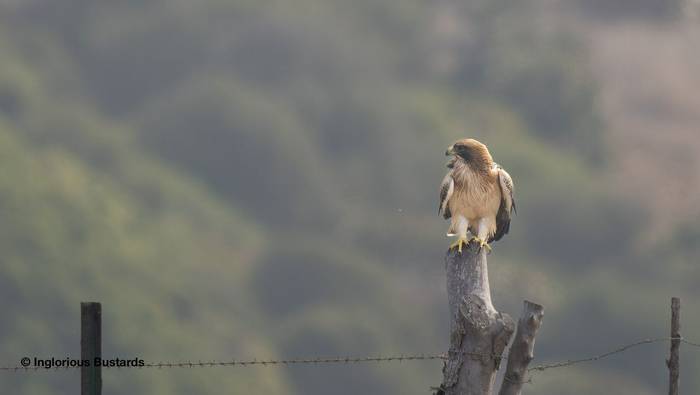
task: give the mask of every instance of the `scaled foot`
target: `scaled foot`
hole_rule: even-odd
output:
[[[457,248],[460,253],[462,253],[462,248],[463,244],[465,246],[469,244],[470,240],[465,239],[467,238],[459,237],[456,242],[452,243],[449,248],[450,249],[457,247]]]
[[[486,249],[486,251],[490,253],[492,250],[490,246],[487,241],[477,237],[474,237],[473,240],[479,245],[479,249]]]
[[[481,247],[483,247],[481,240],[477,237],[473,237],[469,238],[470,239],[460,237],[456,242],[451,244],[449,248],[451,249],[455,247],[457,247],[458,251],[462,254],[462,246],[468,246],[470,243],[475,242],[479,244],[481,249]],[[490,252],[490,247],[486,242],[486,247]]]

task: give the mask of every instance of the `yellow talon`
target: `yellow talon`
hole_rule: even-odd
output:
[[[476,237],[473,239],[477,242],[478,242],[480,249],[483,248],[485,248],[489,254],[492,250],[490,246],[486,240],[483,240],[477,237]]]
[[[457,239],[457,241],[450,245],[449,249],[456,247],[461,254],[462,252],[462,246],[464,245],[468,245],[469,241],[466,239],[461,237]]]

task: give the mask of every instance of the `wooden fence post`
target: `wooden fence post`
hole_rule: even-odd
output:
[[[492,395],[497,371],[500,366],[504,351],[515,329],[515,323],[509,315],[497,311],[492,304],[488,272],[486,251],[482,249],[476,243],[472,243],[461,253],[453,249],[448,250],[445,260],[447,276],[447,289],[450,317],[450,346],[443,370],[443,383],[435,390],[434,395]],[[520,394],[528,364],[532,360],[535,337],[543,316],[543,306],[526,301],[514,343],[511,347],[507,371],[501,389],[501,394],[511,395]]]
[[[671,338],[670,357],[666,362],[669,369],[669,395],[679,395],[679,350],[681,341],[680,328],[680,298],[673,296],[671,306],[672,311],[671,332]]]
[[[491,395],[497,370],[500,366],[502,354],[515,328],[515,324],[511,317],[496,310],[492,303],[488,275],[486,251],[480,248],[477,243],[472,243],[461,253],[452,248],[448,251],[445,260],[447,275],[447,288],[450,313],[450,346],[447,360],[443,369],[443,382],[436,394],[448,395]]]
[[[81,361],[89,361],[89,366],[81,366],[81,395],[101,395],[102,380],[101,375],[101,367],[95,366],[95,358],[101,358],[101,304],[96,302],[81,302]]]

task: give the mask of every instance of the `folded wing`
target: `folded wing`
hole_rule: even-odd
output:
[[[444,219],[448,219],[452,216],[449,208],[448,203],[454,191],[454,180],[452,177],[451,172],[448,172],[444,178],[441,184],[440,189],[440,198],[438,210],[438,215],[442,214]]]
[[[496,231],[493,236],[489,239],[489,242],[499,240],[509,231],[512,214],[517,212],[514,197],[514,187],[512,179],[508,173],[499,164],[493,164],[498,174],[498,177],[501,194],[501,200],[499,209],[496,218]]]

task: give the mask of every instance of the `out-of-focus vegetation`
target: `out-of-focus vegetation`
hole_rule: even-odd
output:
[[[78,356],[78,302],[95,299],[104,303],[104,353],[153,361],[440,352],[448,347],[442,256],[447,244],[444,222],[436,215],[436,187],[442,177],[445,145],[467,135],[483,140],[516,181],[519,212],[509,236],[495,245],[490,259],[495,303],[515,316],[524,297],[545,304],[548,313],[537,346],[538,359],[556,359],[592,353],[636,338],[665,335],[669,296],[681,295],[687,307],[700,300],[696,285],[698,220],[689,220],[656,243],[643,236],[651,222],[641,203],[621,194],[608,172],[620,147],[610,144],[598,102],[600,87],[589,66],[589,54],[578,32],[550,22],[550,2],[471,1],[460,4],[444,1],[184,1],[106,2],[33,0],[0,4],[0,304],[5,315],[0,330],[1,363],[14,364],[24,356],[55,357]],[[327,394],[331,385],[342,394],[424,394],[441,379],[439,362],[398,365],[180,370],[105,371],[108,393],[189,394],[252,391],[271,394]],[[665,379],[662,347],[636,351],[595,365],[546,373],[531,386],[539,394],[599,394],[602,386],[623,394],[659,393]],[[75,393],[78,374],[59,372],[3,376],[2,383],[18,394]],[[700,317],[684,314],[684,334],[700,333]],[[700,369],[700,357],[688,354],[682,359],[685,372]],[[697,377],[684,380],[685,390],[700,389]]]

